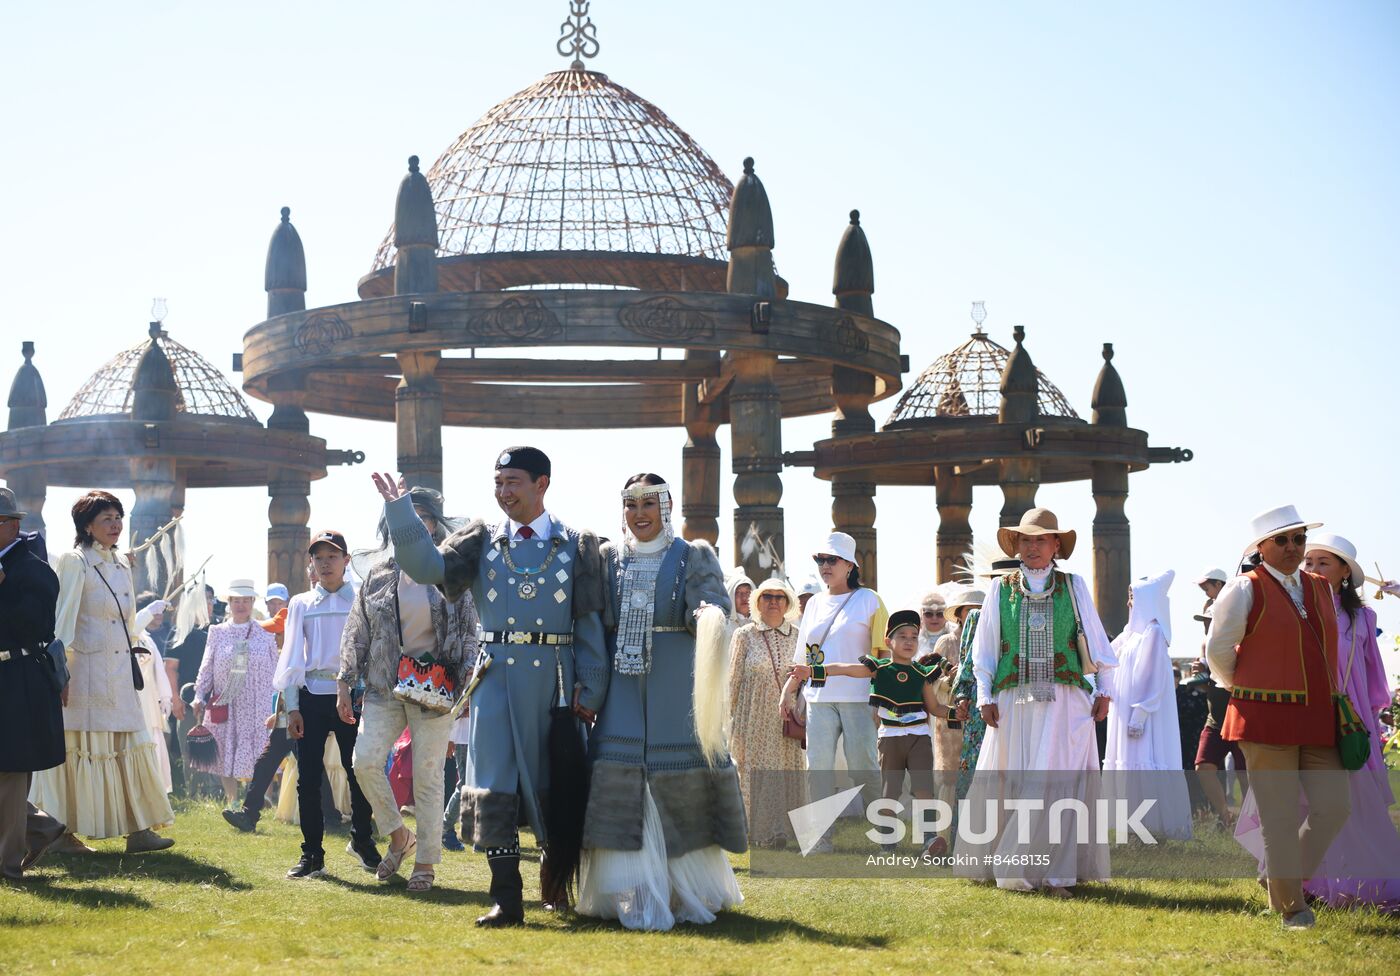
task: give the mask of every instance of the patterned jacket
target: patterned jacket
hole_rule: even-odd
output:
[[[340,679],[352,685],[363,679],[367,697],[377,701],[389,700],[397,683],[400,648],[395,602],[400,575],[397,563],[391,558],[374,567],[357,591],[342,637]],[[453,601],[448,601],[436,587],[430,587],[428,593],[430,610],[437,639],[434,657],[454,680],[459,692],[465,687],[478,653],[479,641],[478,617],[470,591],[464,591]]]

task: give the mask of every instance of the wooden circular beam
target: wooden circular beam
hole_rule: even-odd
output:
[[[569,290],[507,293],[441,293],[393,296],[286,314],[266,321],[246,333],[243,357],[244,389],[264,401],[291,386],[313,389],[316,412],[372,419],[393,419],[398,353],[418,351],[575,347],[661,348],[719,352],[761,351],[779,355],[777,381],[786,417],[832,410],[831,369],[837,365],[871,375],[878,400],[897,392],[902,366],[897,329],[877,319],[803,302],[777,301],[757,307],[751,296],[715,293]],[[456,425],[574,429],[680,426],[682,389],[698,382],[702,399],[719,400],[732,377],[728,360],[605,360],[447,358],[439,366],[444,393],[444,423]]]

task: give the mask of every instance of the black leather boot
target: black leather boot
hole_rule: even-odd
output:
[[[524,921],[523,902],[523,885],[519,865],[519,853],[503,855],[488,856],[491,878],[489,892],[494,904],[489,912],[475,921],[479,927],[493,928],[523,925]]]

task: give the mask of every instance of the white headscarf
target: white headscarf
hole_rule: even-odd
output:
[[[1169,591],[1175,575],[1172,569],[1157,576],[1136,580],[1131,583],[1132,604],[1125,634],[1144,633],[1153,621],[1157,621],[1167,645],[1171,644],[1171,627]]]

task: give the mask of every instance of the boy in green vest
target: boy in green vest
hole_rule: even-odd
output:
[[[877,746],[882,778],[882,797],[898,800],[903,788],[905,773],[909,773],[914,798],[928,800],[933,798],[932,768],[934,759],[930,723],[930,715],[946,720],[953,717],[954,708],[937,703],[933,689],[938,676],[936,667],[914,663],[921,624],[920,614],[913,610],[901,610],[889,615],[884,643],[891,653],[886,659],[865,655],[856,664],[800,665],[794,669],[800,680],[811,679],[817,687],[830,675],[871,679],[869,704],[876,709],[878,723]],[[947,850],[947,839],[938,836],[926,851],[935,856]]]

